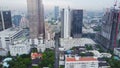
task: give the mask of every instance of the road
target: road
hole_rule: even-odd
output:
[[[57,32],[55,35],[55,61],[54,68],[59,68],[59,34]]]

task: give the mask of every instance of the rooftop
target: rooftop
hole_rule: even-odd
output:
[[[120,48],[115,48],[119,51],[120,51]]]
[[[5,30],[4,30],[0,32],[0,36],[10,36],[15,34],[20,31],[22,30],[20,29],[21,30],[15,29],[10,28]]]
[[[109,66],[109,64],[107,63],[99,63],[99,66]]]
[[[67,56],[66,61],[70,62],[73,61],[98,61],[97,58],[91,57],[80,57],[77,59],[74,57],[68,57]]]
[[[61,45],[79,45],[84,46],[86,44],[96,44],[92,39],[88,38],[82,38],[78,39],[78,38],[69,39],[61,38],[60,41],[61,41]],[[86,43],[86,41],[87,41],[87,42]]]

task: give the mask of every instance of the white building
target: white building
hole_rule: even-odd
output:
[[[105,58],[103,57],[107,58],[111,58],[113,56],[109,53],[100,53],[99,51],[95,50],[90,50],[88,51],[93,53],[95,57],[100,58]]]
[[[120,48],[114,48],[114,54],[120,57]]]
[[[12,56],[16,56],[17,54],[20,55],[25,54],[29,54],[30,52],[30,45],[24,44],[14,44],[16,45],[11,45],[9,46],[10,50],[11,57]]]
[[[98,58],[90,57],[76,57],[66,56],[65,63],[65,68],[98,68],[99,64],[97,63],[99,63],[97,59]]]
[[[66,49],[64,50],[67,50],[73,47],[78,46],[85,46],[85,44],[94,44],[92,45],[96,44],[92,39],[86,38],[75,38],[71,39],[73,38],[69,39],[61,38],[60,41],[60,45]],[[86,43],[86,41],[87,41],[87,42]]]
[[[46,48],[51,48],[55,47],[55,41],[53,40],[47,41],[49,40],[45,40],[45,42],[40,44],[37,46],[37,49],[40,53],[40,51],[44,52]]]
[[[9,45],[13,43],[13,41],[20,37],[24,32],[24,30],[20,29],[14,29],[11,28],[4,30],[0,32],[0,47],[4,49],[9,51]]]
[[[0,56],[6,56],[8,52],[4,49],[2,48],[0,48]]]
[[[62,20],[61,24],[62,22],[61,27],[61,34],[62,38],[69,38],[70,36],[70,26],[71,22],[69,21],[71,21],[70,14],[70,8],[64,8],[66,9],[62,9],[61,16],[61,22]]]

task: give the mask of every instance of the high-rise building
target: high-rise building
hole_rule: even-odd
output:
[[[20,23],[22,16],[20,15],[15,15],[12,17],[13,25],[16,27],[18,27]]]
[[[62,9],[61,14],[61,25],[62,23],[61,28],[61,37],[64,38],[69,38],[70,36],[70,30],[71,20],[71,16],[70,12],[71,12],[70,8],[64,8],[66,9]]]
[[[59,7],[57,6],[55,6],[54,11],[54,19],[57,21],[59,18]]]
[[[11,15],[11,11],[0,11],[0,31],[7,29],[11,27],[12,27],[12,22]]]
[[[112,49],[112,50],[116,47],[120,47],[120,11],[116,9],[109,9],[111,10],[107,11],[103,17],[102,22],[101,31],[97,34],[96,38],[99,43],[103,45],[103,47],[107,48],[108,49]]]
[[[40,37],[44,38],[44,31],[45,33],[44,24],[44,11],[43,7],[42,0],[27,0],[28,12],[28,17],[30,25],[29,24],[30,28],[30,36],[32,40],[42,38]],[[34,41],[33,42],[34,44]]]
[[[70,19],[72,20],[71,23],[71,37],[76,38],[80,38],[82,34],[82,30],[83,18],[83,10],[72,10],[71,15],[72,18]]]
[[[23,16],[20,21],[19,26],[21,28],[29,28],[29,23],[27,18]]]

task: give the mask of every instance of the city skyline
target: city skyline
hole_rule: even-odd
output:
[[[61,7],[62,8],[69,6],[72,8],[75,8],[87,10],[102,10],[113,6],[115,2],[115,0],[98,0],[100,1],[96,0],[93,0],[89,2],[88,0],[51,0],[53,1],[49,0],[43,0],[43,3],[45,7],[45,9],[52,9],[55,5],[56,7],[56,5]],[[11,8],[15,10],[20,9],[25,9],[26,11],[27,5],[27,0],[14,0],[10,1],[6,0],[1,0],[0,5],[1,6],[0,9],[2,6],[5,10],[5,7],[7,9]],[[118,0],[118,6],[120,1]],[[96,3],[98,4],[95,4]]]

